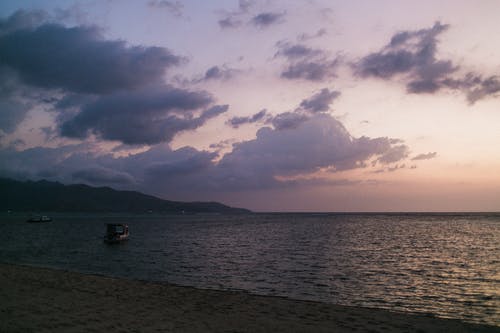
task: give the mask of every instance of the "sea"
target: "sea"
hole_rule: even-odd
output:
[[[54,214],[52,223],[26,223],[27,214],[4,214],[0,215],[0,262],[37,266],[132,279],[165,282],[194,287],[228,290],[244,290],[254,294],[280,296],[296,299],[426,314],[471,322],[500,326],[500,214],[426,213],[357,214],[323,213],[262,213],[243,215],[186,215]],[[108,245],[103,242],[106,223],[127,223],[130,230],[130,240],[117,245]]]

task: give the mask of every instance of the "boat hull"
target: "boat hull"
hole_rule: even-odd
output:
[[[104,242],[107,244],[116,244],[124,242],[128,240],[128,236],[124,237],[111,237],[113,238],[106,237],[104,238]]]
[[[53,220],[50,218],[46,217],[43,217],[39,218],[31,218],[26,221],[26,222],[31,223],[41,223],[50,222]]]

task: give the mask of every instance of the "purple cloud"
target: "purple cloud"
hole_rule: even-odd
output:
[[[233,117],[229,119],[227,123],[233,128],[237,128],[242,125],[247,124],[255,123],[264,120],[267,115],[267,111],[268,110],[264,109],[251,116],[247,117]]]
[[[115,185],[132,184],[135,182],[132,176],[126,172],[122,172],[107,168],[96,166],[98,167],[90,167],[83,169],[78,170],[70,174],[72,178],[75,182],[84,182],[92,185],[96,185],[100,186],[105,185]]]
[[[107,41],[101,37],[98,29],[94,27],[78,27],[68,28],[55,24],[45,24],[35,28],[16,30],[0,36],[0,65],[13,69],[25,83],[42,88],[60,88],[65,91],[96,94],[112,92],[125,89],[133,89],[162,80],[165,69],[180,64],[182,59],[164,48],[158,47],[127,46],[124,41]]]
[[[323,51],[316,49],[311,48],[306,46],[302,44],[291,44],[287,42],[279,42],[276,44],[279,49],[275,56],[281,56],[286,58],[291,61],[298,59],[306,57],[313,57],[323,55]]]
[[[340,61],[337,58],[333,59],[329,59],[327,55],[323,50],[313,49],[302,44],[291,44],[287,42],[277,42],[278,51],[275,55],[275,57],[280,56],[286,58],[288,63],[286,68],[282,71],[281,76],[282,78],[291,79],[300,79],[312,81],[323,81],[337,75],[335,73]]]
[[[285,15],[285,13],[265,12],[263,12],[253,17],[250,22],[255,26],[261,28],[266,28],[274,24],[281,23]]]
[[[413,93],[433,93],[439,90],[442,86],[441,81],[447,78],[452,73],[456,71],[458,67],[453,65],[451,61],[447,60],[437,60],[436,55],[438,42],[437,37],[450,27],[437,21],[432,28],[413,31],[405,31],[395,34],[391,39],[390,43],[384,47],[381,51],[369,54],[363,58],[354,65],[355,72],[358,76],[365,77],[374,77],[382,79],[390,79],[396,75],[406,75],[407,79],[407,91]]]
[[[396,146],[393,146],[389,149],[388,149],[376,160],[383,164],[387,164],[396,162],[400,161],[404,159],[408,156],[409,152],[408,146],[404,145],[400,145]]]
[[[227,66],[218,67],[220,66],[213,66],[206,71],[204,76],[202,80],[227,80],[232,78],[238,71],[238,70],[226,67]]]
[[[177,17],[181,17],[183,13],[184,5],[179,1],[174,1],[176,2],[164,0],[152,0],[147,4],[151,7],[158,8],[164,8],[168,10],[173,16]]]
[[[327,88],[321,89],[321,91],[307,99],[303,100],[300,105],[304,109],[311,112],[325,112],[329,110],[331,104],[335,99],[339,97],[341,93],[338,91],[331,91]]]
[[[489,96],[496,96],[500,91],[500,82],[497,75],[493,75],[483,79],[482,75],[471,72],[461,77],[456,75],[459,67],[450,60],[437,60],[438,37],[450,27],[437,21],[432,28],[410,31],[403,31],[394,35],[389,42],[381,51],[369,54],[358,61],[353,66],[356,75],[364,78],[371,77],[387,80],[391,79],[395,76],[402,76],[406,84],[407,93],[435,93],[445,88],[461,91],[465,93],[470,104]]]
[[[412,158],[411,160],[426,160],[435,158],[437,155],[437,153],[435,152],[430,152],[426,154],[424,153],[420,154]]]
[[[233,150],[217,161],[217,153],[202,151],[189,147],[173,150],[165,144],[156,145],[141,153],[121,157],[105,154],[92,153],[92,145],[74,145],[55,148],[36,148],[17,151],[10,149],[0,151],[0,175],[18,178],[22,177],[33,179],[47,178],[68,183],[78,181],[93,185],[112,184],[118,188],[146,190],[150,193],[166,195],[189,194],[216,191],[231,191],[291,186],[299,182],[283,180],[279,177],[290,177],[311,174],[325,167],[335,172],[367,167],[372,159],[396,161],[405,155],[400,153],[407,149],[396,140],[384,137],[374,138],[362,137],[354,138],[339,121],[324,113],[316,113],[294,128],[282,129],[260,128],[255,139],[233,144]]]
[[[102,97],[81,106],[81,111],[75,116],[62,122],[60,126],[61,134],[67,137],[83,139],[92,133],[105,140],[117,140],[127,144],[153,144],[171,141],[176,134],[182,131],[197,129],[209,119],[227,111],[228,105],[211,107],[202,112],[197,110],[209,107],[213,100],[210,95],[202,91],[190,91],[166,86],[162,86],[131,92],[118,93]],[[199,116],[194,115],[199,112]]]

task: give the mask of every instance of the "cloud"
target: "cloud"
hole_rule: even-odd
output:
[[[395,162],[395,156],[401,149],[400,141],[384,137],[372,138],[364,137],[354,138],[339,121],[325,113],[315,113],[294,128],[281,129],[264,127],[258,131],[255,139],[233,144],[233,150],[219,159],[217,153],[199,150],[189,147],[173,150],[166,144],[158,144],[143,152],[117,157],[107,153],[103,154],[90,145],[70,145],[57,148],[33,148],[20,151],[9,149],[0,150],[0,175],[9,177],[35,179],[46,178],[68,183],[82,182],[94,185],[110,185],[123,189],[135,189],[168,197],[182,194],[190,196],[207,193],[286,187],[306,183],[309,175],[326,168],[333,172],[369,167],[372,160],[389,159]],[[315,177],[314,184],[320,184],[322,180]],[[329,184],[327,180],[323,180],[323,184]]]
[[[285,15],[285,13],[267,12],[263,12],[259,14],[254,16],[250,21],[250,23],[259,28],[266,28],[272,25],[277,24],[282,22]]]
[[[430,152],[426,154],[424,153],[420,154],[412,158],[411,160],[426,160],[435,158],[437,155],[437,153],[435,152]]]
[[[309,98],[302,101],[300,105],[302,108],[311,112],[324,112],[329,110],[330,105],[335,99],[339,97],[341,93],[338,91],[331,91],[327,88],[323,88],[322,90]]]
[[[238,71],[234,69],[229,68],[225,66],[220,67],[218,66],[214,66],[210,68],[205,72],[205,74],[203,80],[227,80],[233,77]]]
[[[39,92],[35,89],[32,90],[28,88],[20,82],[16,74],[10,69],[0,67],[0,131],[4,133],[13,133],[16,129],[19,123],[22,122],[27,114],[39,97]]]
[[[277,42],[278,51],[275,55],[275,57],[280,56],[286,58],[288,63],[286,68],[282,71],[281,76],[282,78],[291,79],[302,79],[312,81],[321,81],[336,76],[335,72],[338,66],[339,62],[338,58],[333,59],[329,59],[328,55],[323,51],[318,49],[313,49],[302,44],[291,44],[287,42]]]
[[[82,182],[89,183],[95,185],[111,185],[130,184],[134,184],[134,178],[129,174],[125,172],[120,172],[112,169],[101,167],[88,167],[90,168],[81,169],[76,171],[71,174],[72,179],[77,182]]]
[[[437,37],[450,27],[437,21],[432,28],[413,31],[403,31],[396,34],[392,37],[390,43],[384,47],[381,51],[369,54],[354,64],[355,73],[361,77],[374,77],[382,79],[390,79],[396,75],[406,75],[407,83],[407,91],[411,93],[433,93],[442,88],[441,82],[458,69],[450,60],[440,60],[436,59],[437,47],[438,42]]]
[[[254,1],[250,0],[239,0],[238,6],[238,10],[230,12],[226,12],[224,18],[217,21],[221,29],[231,29],[240,27],[243,23],[241,19],[238,18],[248,13],[253,5],[254,5]]]
[[[159,162],[149,165],[145,170],[146,176],[154,180],[160,178],[165,179],[169,179],[181,176],[188,176],[192,174],[195,174],[213,165],[213,160],[217,157],[217,153],[213,153],[204,151],[199,151],[190,147],[183,147],[176,151],[175,152],[175,157],[165,162]]]
[[[309,115],[299,111],[292,112],[287,112],[281,113],[271,119],[271,122],[275,129],[280,130],[290,129],[294,129],[298,127],[302,123],[309,119]]]
[[[209,148],[219,150],[224,149],[232,145],[232,144],[237,141],[234,139],[225,139],[227,140],[223,140],[216,143],[210,144]]]
[[[170,67],[181,63],[182,59],[163,47],[157,47],[127,46],[124,41],[109,41],[102,38],[99,31],[96,27],[84,27],[80,26],[69,28],[56,24],[44,24],[35,28],[28,28],[12,31],[0,36],[0,66],[5,66],[16,71],[23,82],[33,86],[45,88],[59,88],[65,91],[80,93],[101,94],[127,89],[135,89],[148,84],[161,81],[165,70]]]
[[[239,12],[242,13],[247,13],[254,4],[256,2],[253,0],[239,0]]]
[[[302,79],[312,81],[323,81],[328,78],[335,77],[335,72],[338,64],[338,60],[312,61],[307,61],[303,60],[289,65],[281,74],[281,78],[292,79]]]
[[[272,129],[266,126],[258,131],[256,139],[234,144],[233,151],[222,158],[217,167],[217,176],[225,179],[221,182],[227,186],[238,188],[247,186],[256,187],[254,186],[265,187],[272,183],[276,186],[282,186],[277,177],[301,175],[315,172],[322,168],[330,168],[337,171],[353,169],[367,166],[367,162],[370,158],[383,155],[391,151],[393,147],[392,140],[388,138],[377,138],[373,139],[365,137],[353,138],[339,121],[326,114],[316,114],[302,122],[296,128],[280,129]]]
[[[0,18],[0,36],[4,35],[17,30],[24,29],[28,29],[40,25],[49,19],[49,15],[45,11],[39,10],[18,10],[12,14],[12,15],[5,19]]]
[[[267,114],[267,110],[263,109],[257,113],[252,116],[246,117],[233,117],[229,119],[227,123],[233,128],[237,128],[242,125],[246,124],[255,123],[264,120]]]
[[[389,80],[396,76],[402,78],[406,85],[407,92],[416,94],[425,93],[432,94],[444,89],[459,90],[465,94],[470,104],[488,96],[496,96],[500,90],[500,82],[495,74],[484,79],[479,73],[470,72],[462,76],[457,74],[460,68],[449,60],[439,60],[436,56],[439,36],[449,29],[449,25],[436,22],[433,27],[414,31],[404,31],[396,33],[382,50],[369,54],[358,61],[353,66],[356,75],[363,78],[372,77]]]
[[[142,90],[131,92],[124,92],[103,96],[82,106],[80,112],[72,118],[64,121],[60,125],[61,135],[68,137],[82,139],[93,133],[106,140],[117,140],[127,144],[153,144],[171,141],[176,134],[182,131],[195,129],[204,124],[207,120],[227,111],[228,105],[214,106],[203,111],[199,116],[195,115],[199,109],[208,107],[212,102],[212,98],[208,93],[201,91],[191,91],[165,86],[160,87],[152,87]]]
[[[302,58],[307,57],[312,57],[320,55],[323,55],[323,51],[317,49],[313,49],[302,44],[291,44],[287,42],[279,42],[276,44],[279,49],[275,56],[281,56],[285,57],[289,60],[293,60]]]
[[[498,76],[494,75],[484,78],[480,75],[472,72],[466,74],[463,78],[455,79],[448,79],[443,81],[443,85],[453,89],[459,89],[465,92],[468,100],[470,104],[474,104],[477,101],[486,97],[493,96],[493,97],[497,96],[500,91],[500,81]]]
[[[409,152],[409,148],[405,145],[400,145],[396,146],[393,146],[389,149],[388,149],[376,160],[383,164],[387,164],[396,162],[400,161],[404,159],[408,156]]]
[[[6,133],[10,133],[14,132],[18,124],[22,121],[29,110],[30,106],[20,102],[10,99],[5,99],[1,98],[0,101],[0,130]]]
[[[152,0],[147,4],[151,7],[158,8],[164,8],[168,10],[173,16],[177,17],[181,17],[183,13],[184,6],[180,1],[176,1],[158,0]]]
[[[61,165],[73,156],[90,149],[90,145],[68,145],[63,147],[53,148],[38,147],[26,149],[21,151],[12,148],[0,149],[0,175],[4,177],[9,177],[19,179],[39,179],[44,178],[70,181],[70,178],[66,178],[68,174]],[[92,159],[88,158],[80,165],[87,165]]]
[[[297,128],[301,124],[311,118],[315,114],[328,112],[331,104],[342,93],[332,90],[331,92],[328,88],[324,88],[310,97],[305,99],[300,103],[299,107],[292,111],[285,112],[268,119],[268,123],[271,123],[276,130],[281,130]]]
[[[242,25],[242,24],[241,20],[239,20],[233,17],[226,17],[217,21],[221,29],[229,29],[236,28]]]
[[[497,95],[500,91],[500,81],[498,76],[491,76],[486,79],[482,80],[476,85],[471,89],[469,91],[467,96],[470,103],[472,104],[478,100],[491,95]]]
[[[213,97],[205,91],[191,91],[164,85],[164,74],[167,69],[180,64],[185,60],[162,47],[128,46],[125,41],[104,40],[97,27],[78,26],[69,28],[58,24],[46,23],[45,16],[35,12],[18,12],[0,22],[0,72],[3,79],[0,83],[0,129],[5,133],[12,133],[28,112],[37,105],[55,111],[59,132],[63,137],[85,139],[91,134],[102,140],[117,140],[126,144],[156,144],[162,142],[170,142],[177,133],[198,128],[208,120],[226,111],[227,105],[214,105]],[[207,79],[226,78],[233,74],[234,70],[217,67],[207,72]],[[150,5],[167,7],[178,2],[154,1]]]
[[[327,34],[327,30],[325,28],[321,28],[315,33],[311,35],[306,33],[304,33],[300,35],[297,37],[298,41],[303,42],[304,42],[321,37]]]

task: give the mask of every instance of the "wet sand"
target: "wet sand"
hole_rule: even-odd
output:
[[[288,332],[500,332],[500,327],[474,325],[455,320],[441,319],[429,316],[398,313],[382,310],[343,306],[273,297],[258,296],[243,292],[208,290],[158,283],[121,279],[56,270],[4,264],[0,264],[0,332]]]

